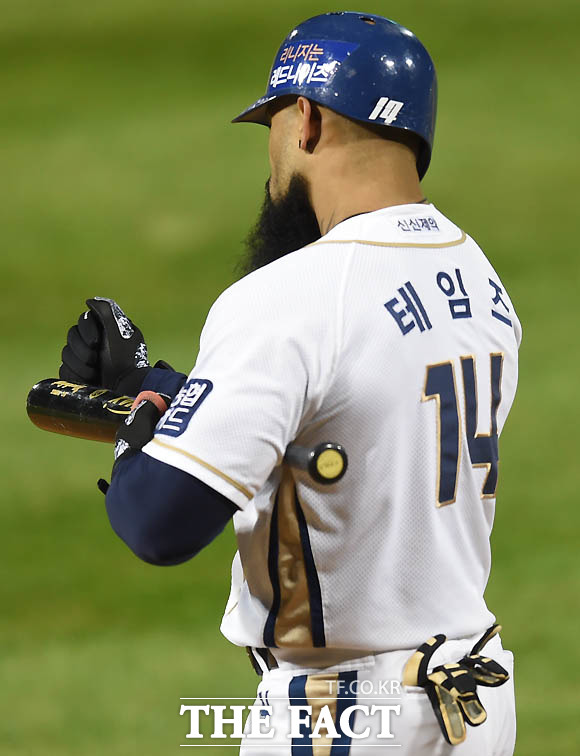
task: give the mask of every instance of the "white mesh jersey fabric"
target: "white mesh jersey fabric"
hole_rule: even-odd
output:
[[[285,623],[304,623],[299,600],[301,570],[308,578],[306,595],[319,634],[282,633],[282,645],[322,645],[333,648],[382,651],[415,647],[436,632],[456,639],[478,633],[495,620],[483,598],[490,568],[490,537],[495,507],[495,489],[490,486],[486,434],[492,434],[492,402],[496,404],[497,434],[501,432],[515,395],[521,327],[503,283],[477,244],[431,205],[418,204],[387,208],[345,220],[319,241],[243,278],[223,293],[209,312],[191,379],[210,381],[213,387],[180,435],[158,433],[143,451],[196,476],[232,500],[240,509],[234,518],[239,550],[232,569],[232,589],[221,630],[238,645],[264,646],[282,611],[286,611]],[[291,562],[297,545],[278,551],[272,535],[274,505],[281,481],[283,452],[291,441],[308,446],[327,440],[342,443],[349,456],[349,469],[342,480],[328,487],[315,484],[306,473],[293,471],[292,479],[304,525],[296,566]],[[275,577],[283,553],[287,561],[284,574]],[[453,454],[454,416],[459,447]],[[468,428],[475,401],[476,428]],[[454,498],[443,493],[455,481]]]

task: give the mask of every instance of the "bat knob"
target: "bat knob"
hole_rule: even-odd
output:
[[[348,461],[347,455],[344,449],[340,444],[329,442],[323,442],[315,447],[312,451],[312,455],[308,465],[308,470],[313,479],[322,484],[328,484],[335,483],[341,479],[347,471]]]
[[[286,463],[293,467],[306,471],[313,480],[323,485],[327,485],[335,483],[343,477],[347,469],[348,463],[347,455],[342,445],[331,442],[323,442],[312,448],[291,444],[286,451],[285,458]]]

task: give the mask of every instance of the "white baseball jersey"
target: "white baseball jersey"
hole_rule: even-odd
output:
[[[411,204],[384,209],[346,219],[318,241],[252,273],[226,290],[213,305],[203,330],[197,362],[184,387],[158,425],[154,439],[143,450],[151,456],[194,475],[235,503],[241,510],[233,517],[239,550],[233,563],[232,591],[221,627],[234,644],[288,649],[321,647],[375,651],[413,648],[436,632],[458,639],[478,633],[494,621],[483,596],[490,569],[490,544],[498,471],[498,438],[514,399],[521,328],[504,285],[476,243],[431,205]],[[326,487],[312,481],[306,472],[291,470],[281,463],[288,444],[315,445],[326,440],[343,444],[350,463],[343,480]]]

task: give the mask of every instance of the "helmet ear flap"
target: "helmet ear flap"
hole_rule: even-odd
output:
[[[426,172],[430,162],[436,120],[437,84],[435,68],[428,52],[412,32],[396,23],[380,16],[350,12],[333,12],[311,18],[294,28],[280,46],[269,75],[266,93],[235,118],[232,122],[252,122],[270,125],[273,104],[289,96],[303,96],[344,116],[385,129],[385,138],[393,138],[396,133],[416,136],[419,144],[413,146],[417,156],[417,170],[421,179]]]

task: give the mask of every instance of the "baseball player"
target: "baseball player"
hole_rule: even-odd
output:
[[[117,439],[115,464],[105,503],[113,529],[140,558],[156,564],[175,564],[193,557],[233,519],[238,543],[222,631],[234,644],[247,647],[261,679],[257,699],[268,740],[248,724],[241,754],[337,756],[366,754],[368,745],[414,756],[448,754],[508,756],[515,746],[515,718],[511,652],[503,649],[494,617],[483,599],[490,568],[490,543],[499,467],[498,440],[515,396],[521,327],[504,284],[476,242],[425,198],[420,183],[430,164],[436,114],[436,74],[430,55],[410,30],[379,16],[342,12],[319,15],[295,27],[281,44],[270,73],[266,93],[234,120],[268,125],[271,174],[260,219],[250,237],[245,276],[219,296],[208,314],[194,367],[186,377],[162,362],[151,368],[143,336],[114,301],[96,298],[69,333],[60,374],[63,379],[97,383],[129,394],[145,392]],[[309,447],[330,439],[343,443],[350,461],[344,478],[326,487],[284,464],[285,450],[292,441]]]

